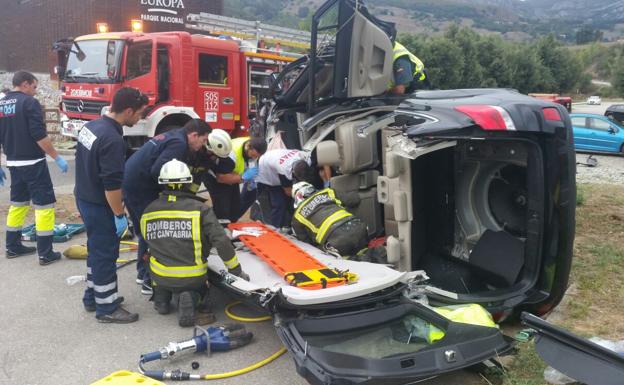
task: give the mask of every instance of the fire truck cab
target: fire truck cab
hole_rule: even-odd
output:
[[[239,40],[179,32],[141,33],[130,32],[103,33],[81,36],[66,44],[67,59],[64,68],[59,68],[59,74],[62,81],[62,134],[75,138],[85,122],[97,118],[108,110],[114,94],[118,89],[125,86],[136,87],[149,97],[149,105],[143,120],[133,127],[124,127],[124,135],[131,147],[138,147],[148,138],[184,123],[193,118],[202,118],[214,128],[221,128],[235,136],[244,133],[249,127],[250,119],[255,116],[258,104],[268,92],[270,75],[295,59],[270,53],[258,53]]]

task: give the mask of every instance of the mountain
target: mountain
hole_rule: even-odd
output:
[[[399,32],[420,33],[432,35],[441,33],[451,24],[458,24],[471,27],[484,34],[496,33],[509,40],[527,40],[552,32],[561,40],[581,43],[594,40],[612,41],[624,37],[624,0],[459,0],[375,0],[365,2],[372,13],[383,19],[396,23]],[[261,21],[291,27],[299,27],[325,0],[230,0],[225,3],[225,15]]]

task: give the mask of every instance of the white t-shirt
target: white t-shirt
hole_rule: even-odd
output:
[[[258,175],[256,181],[270,186],[281,186],[279,175],[282,175],[292,181],[292,168],[293,164],[300,160],[305,160],[309,165],[310,163],[309,154],[303,151],[290,149],[277,149],[268,151],[260,157]]]

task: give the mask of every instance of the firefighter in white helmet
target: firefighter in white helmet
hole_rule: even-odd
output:
[[[193,326],[195,321],[195,309],[205,313],[210,313],[207,276],[208,268],[207,259],[211,248],[215,247],[229,273],[249,281],[249,278],[242,269],[232,244],[209,206],[205,205],[205,201],[187,189],[194,179],[186,163],[173,159],[162,166],[158,182],[165,187],[163,193],[145,209],[141,218],[141,232],[149,248],[149,265],[154,291],[153,299],[155,308],[160,314],[167,314],[170,310],[170,304],[173,294],[179,294],[178,315],[179,326]]]

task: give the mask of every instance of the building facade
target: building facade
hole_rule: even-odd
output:
[[[187,14],[203,12],[223,14],[223,0],[7,0],[1,1],[0,24],[0,70],[11,71],[23,69],[35,72],[48,72],[54,64],[55,58],[51,51],[52,44],[59,39],[79,36],[96,32],[96,24],[104,22],[108,24],[110,31],[129,31],[131,20],[136,19],[143,20],[143,32],[183,30]]]

